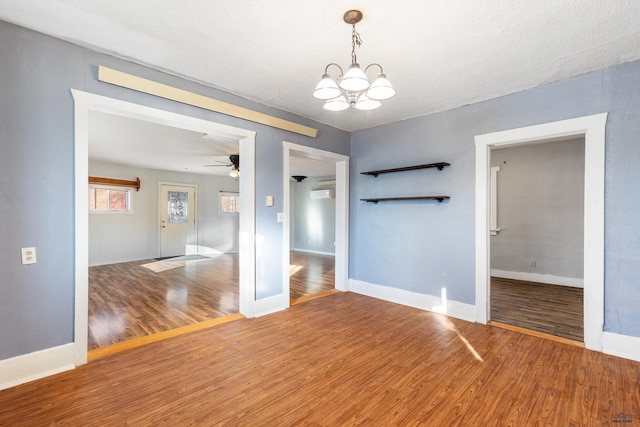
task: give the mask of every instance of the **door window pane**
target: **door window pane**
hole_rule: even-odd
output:
[[[169,191],[168,194],[168,215],[167,215],[169,223],[188,223],[188,192]]]

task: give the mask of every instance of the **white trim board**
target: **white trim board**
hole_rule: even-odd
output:
[[[326,252],[310,250],[297,248],[296,248],[291,249],[291,250],[299,252],[322,255],[335,256],[335,253]]]
[[[607,332],[604,332],[602,341],[603,343],[603,351],[604,353],[640,362],[640,338]]]
[[[75,368],[74,359],[74,344],[70,343],[61,346],[53,347],[3,360],[0,360],[0,391],[5,389],[21,384]]]
[[[445,293],[439,297],[434,296],[382,285],[372,284],[367,282],[354,279],[349,279],[349,287],[352,292],[395,303],[427,311],[439,313],[470,322],[475,322],[475,307],[469,304],[448,300]]]
[[[503,278],[517,280],[540,283],[564,286],[580,288],[584,288],[584,282],[582,278],[576,278],[544,274],[537,273],[523,272],[507,271],[495,269],[490,269],[491,277]]]
[[[475,230],[476,252],[476,321],[485,325],[490,318],[489,306],[490,232],[490,152],[492,148],[547,141],[560,140],[570,137],[585,137],[584,230],[584,336],[585,348],[602,352],[602,340],[604,320],[604,235],[605,129],[607,118],[607,113],[593,115],[481,135],[475,135],[476,157],[476,205],[475,209],[476,215]]]

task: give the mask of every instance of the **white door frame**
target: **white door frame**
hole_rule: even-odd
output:
[[[593,115],[504,131],[475,136],[476,156],[476,204],[475,208],[476,216],[476,268],[476,322],[486,324],[489,319],[490,247],[489,235],[490,231],[490,151],[492,147],[502,147],[566,137],[584,137],[585,141],[584,224],[584,338],[585,348],[602,352],[602,340],[604,320],[604,210],[605,160],[605,130],[607,113]]]
[[[255,188],[255,132],[243,129],[166,111],[72,89],[75,106],[75,279],[74,360],[76,366],[87,363],[88,333],[88,176],[89,111],[99,111],[214,135],[218,135],[238,140],[243,164],[242,180],[240,178],[240,200],[242,208],[239,218],[240,226],[239,248],[240,260],[239,312],[248,317],[253,317],[255,308]]]
[[[349,261],[348,246],[349,226],[348,222],[349,214],[349,157],[344,155],[292,143],[284,141],[283,145],[284,149],[283,166],[284,198],[284,211],[285,217],[283,255],[283,274],[284,280],[283,291],[286,307],[289,307],[290,301],[289,259],[290,255],[290,229],[291,225],[290,218],[291,207],[290,196],[290,176],[289,159],[292,152],[300,152],[306,156],[336,164],[336,208],[335,247],[335,288],[342,291],[348,291],[348,269]]]

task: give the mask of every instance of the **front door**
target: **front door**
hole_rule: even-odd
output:
[[[197,238],[195,216],[195,187],[161,184],[159,197],[160,203],[160,253],[161,257],[179,256],[197,253]]]

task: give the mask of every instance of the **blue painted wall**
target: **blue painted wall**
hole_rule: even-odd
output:
[[[335,236],[336,202],[335,198],[319,199],[311,199],[309,191],[320,189],[324,190],[329,189],[335,191],[335,185],[319,185],[319,178],[309,178],[299,183],[295,182],[291,183],[291,224],[293,241],[291,248],[296,250],[329,254],[335,254]]]
[[[345,132],[223,92],[87,49],[0,21],[0,168],[0,258],[0,360],[72,342],[73,338],[74,276],[74,107],[71,88],[256,131],[256,233],[264,237],[257,275],[259,299],[281,293],[283,283],[282,270],[283,236],[282,223],[277,223],[276,212],[283,211],[282,140],[344,154],[349,154],[349,133]],[[102,65],[320,129],[317,138],[309,138],[99,82],[97,76],[97,65]],[[38,264],[25,266],[20,264],[20,247],[37,247]],[[276,203],[273,208],[264,207],[266,195],[274,195]]]
[[[587,74],[530,90],[443,112],[353,133],[351,145],[351,181],[350,276],[355,279],[437,296],[446,286],[449,299],[474,305],[475,294],[474,271],[475,135],[600,113],[609,112],[606,132],[605,331],[640,337],[640,219],[640,142],[640,62],[633,62]],[[441,194],[452,196],[446,203],[394,203],[373,205],[358,201],[364,197]],[[443,171],[423,170],[370,177],[361,175],[362,171],[432,162],[448,161],[453,165]]]

